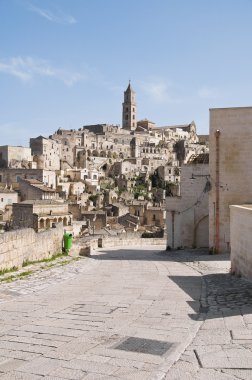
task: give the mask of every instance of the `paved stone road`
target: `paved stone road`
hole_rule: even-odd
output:
[[[90,258],[81,259],[65,266],[39,272],[28,278],[13,283],[0,285],[0,380],[17,380],[133,379],[174,380],[189,379],[252,379],[252,283],[228,275],[229,263],[224,256],[216,258],[201,252],[167,252],[149,248],[100,249]]]

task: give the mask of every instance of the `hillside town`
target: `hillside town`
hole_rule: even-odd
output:
[[[130,82],[123,97],[122,112],[122,125],[103,124],[85,125],[76,129],[66,130],[59,127],[51,136],[30,137],[30,147],[12,146],[0,146],[0,227],[2,232],[32,227],[36,233],[53,228],[61,221],[66,231],[71,232],[74,237],[111,236],[127,232],[137,232],[141,235],[156,237],[164,237],[166,233],[166,198],[173,199],[180,197],[183,174],[187,167],[194,162],[208,163],[208,135],[198,135],[194,121],[184,125],[173,125],[159,126],[147,119],[137,120],[136,94]]]

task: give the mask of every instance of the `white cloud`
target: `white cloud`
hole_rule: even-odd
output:
[[[29,10],[36,13],[42,17],[48,20],[48,21],[57,23],[67,25],[75,24],[77,21],[73,16],[66,14],[60,10],[55,10],[53,13],[51,10],[47,9],[40,8],[36,6],[33,4],[29,4],[28,7]]]
[[[36,59],[29,57],[14,57],[7,60],[0,60],[0,71],[16,77],[24,82],[29,82],[37,76],[46,77],[50,77],[55,78],[61,81],[67,85],[67,86],[71,86],[77,82],[86,78],[83,74],[77,72],[73,72],[62,68],[56,68],[49,64],[46,60]]]
[[[183,88],[174,85],[166,80],[159,79],[155,79],[155,80],[146,81],[141,83],[140,86],[145,94],[147,94],[152,100],[153,101],[157,103],[163,103],[178,104],[183,103],[186,99]],[[180,94],[183,93],[183,95]]]
[[[144,92],[156,101],[159,102],[164,102],[171,99],[170,98],[168,89],[168,85],[166,83],[159,81],[154,81],[150,82],[145,82],[141,84],[141,86]]]

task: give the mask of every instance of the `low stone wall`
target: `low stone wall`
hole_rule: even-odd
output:
[[[24,261],[33,261],[47,258],[53,255],[53,254],[61,252],[62,248],[63,230],[62,224],[57,224],[56,228],[54,228],[41,232],[37,233],[31,228],[21,229],[0,234],[0,269],[8,269],[14,267],[21,267]]]
[[[82,238],[74,241],[71,249],[70,250],[69,255],[72,256],[80,255],[81,256],[90,256],[91,253],[93,249],[97,249],[98,247],[98,238],[94,238],[90,239],[91,238],[84,239],[86,238]]]
[[[252,205],[230,205],[230,232],[231,254],[231,270],[233,274],[240,275],[252,280],[252,226]]]
[[[91,251],[100,248],[126,247],[157,246],[161,247],[165,249],[166,245],[166,238],[141,238],[140,234],[135,233],[131,233],[127,234],[124,233],[117,236],[109,236],[91,237],[78,239],[73,242],[73,245],[70,251],[70,255],[75,255],[88,256],[93,252]]]
[[[162,238],[152,238],[130,237],[126,237],[125,235],[121,235],[117,237],[112,237],[102,238],[101,245],[102,248],[123,247],[127,246],[131,246],[138,247],[145,246],[145,247],[149,245],[151,246],[155,245],[160,246],[166,246],[166,239]]]

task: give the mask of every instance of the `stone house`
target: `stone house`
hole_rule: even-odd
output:
[[[32,153],[34,157],[34,161],[37,162],[37,169],[57,170],[61,169],[60,168],[60,159],[62,155],[61,149],[61,145],[56,141],[49,138],[46,138],[42,136],[38,136],[40,137],[30,139],[30,145]]]
[[[55,200],[59,199],[59,194],[56,190],[44,185],[44,183],[35,179],[20,179],[19,184],[19,190],[21,198],[21,201],[30,200]]]
[[[47,186],[55,189],[56,187],[56,176],[55,171],[51,170],[37,169],[26,169],[20,168],[16,169],[12,168],[8,168],[6,169],[0,169],[0,185],[6,186],[12,186],[14,190],[19,188],[19,183],[21,179],[37,179],[37,180],[42,182]]]
[[[164,228],[166,219],[165,216],[165,210],[163,207],[159,206],[149,206],[145,208],[144,213],[144,221],[146,226],[152,226]]]
[[[115,202],[117,202],[118,198],[118,194],[113,190],[105,190],[104,197],[104,206],[109,205]]]
[[[135,216],[139,217],[140,226],[145,224],[145,210],[147,206],[147,205],[151,206],[150,202],[146,201],[133,200],[129,205],[129,210],[130,214]]]
[[[81,210],[82,220],[87,221],[89,221],[89,224],[93,231],[95,230],[99,230],[107,226],[107,215],[106,211],[91,211]]]
[[[145,201],[133,200],[129,205],[129,210],[130,214],[139,218],[139,223],[141,226],[145,226],[154,227],[154,226],[163,228],[165,225],[165,209],[161,206],[152,206],[152,205],[149,201]]]
[[[18,201],[18,193],[8,188],[7,187],[3,188],[0,187],[0,209],[1,211],[5,210],[5,207],[14,203],[17,203]]]
[[[169,182],[176,183],[180,182],[180,169],[178,166],[172,165],[162,165],[157,168],[157,172],[159,177],[165,182]]]
[[[137,122],[137,126],[136,131],[139,132],[143,132],[143,131],[145,132],[150,130],[156,127],[156,124],[153,122],[145,118],[145,119],[138,121]]]
[[[0,167],[13,168],[33,168],[33,159],[31,153],[31,149],[27,147],[4,145],[6,146],[0,146]]]
[[[116,180],[116,185],[117,185],[119,190],[122,191],[134,192],[133,191],[135,186],[137,182],[138,181],[134,178],[128,178],[124,175],[120,175]]]
[[[56,223],[62,222],[64,227],[72,224],[72,214],[68,210],[68,204],[60,202],[45,200],[29,200],[19,203],[13,203],[13,228],[32,228],[37,232],[44,229],[51,228]]]
[[[116,216],[119,217],[128,213],[129,213],[129,206],[121,202],[116,202],[118,203],[113,203],[111,206],[111,210],[112,216]]]
[[[85,192],[85,184],[82,182],[63,182],[58,184],[57,189],[62,196],[62,197],[67,199],[69,198],[79,200],[81,199],[81,195]]]

